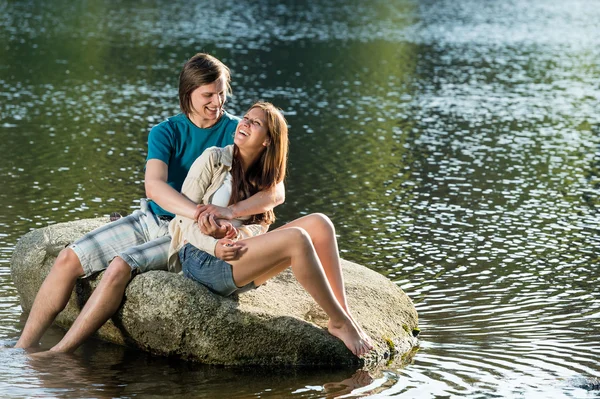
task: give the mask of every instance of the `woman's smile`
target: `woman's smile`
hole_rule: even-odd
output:
[[[262,149],[268,142],[268,135],[266,119],[266,114],[261,108],[252,108],[240,121],[236,130],[234,141],[236,145],[249,149]]]

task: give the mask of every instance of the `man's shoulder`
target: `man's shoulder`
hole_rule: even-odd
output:
[[[223,113],[223,117],[227,119],[229,121],[234,122],[237,124],[240,120],[241,118],[238,117],[229,113],[228,111],[224,111]]]
[[[183,132],[191,130],[204,130],[197,127],[193,124],[185,114],[180,113],[165,120],[154,126],[154,129],[167,132],[174,132],[176,131]],[[225,111],[222,116],[220,121],[213,128],[209,128],[206,130],[214,129],[219,127],[227,130],[232,127],[236,127],[240,120],[241,119]]]
[[[168,118],[154,126],[151,130],[151,133],[158,134],[156,133],[163,134],[171,134],[177,129],[177,125],[180,125],[185,122],[185,117],[183,114],[179,114]]]
[[[226,129],[228,129],[232,127],[235,128],[239,122],[240,118],[231,114],[226,111],[224,111],[221,121],[222,126]]]
[[[190,129],[193,125],[185,114],[181,113],[167,118],[165,121],[161,122],[161,125],[173,132],[178,131],[186,131]]]

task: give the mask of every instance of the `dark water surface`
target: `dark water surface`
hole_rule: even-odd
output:
[[[600,2],[592,0],[409,1],[229,1],[213,2],[155,1],[0,1],[0,363],[0,397],[299,397],[504,397],[599,398],[600,352],[600,214]],[[232,67],[234,95],[228,109],[239,114],[256,99],[270,100],[285,110],[291,126],[291,154],[286,203],[276,211],[282,222],[310,212],[327,212],[337,225],[343,257],[363,264],[393,279],[414,301],[420,316],[422,347],[409,367],[366,374],[353,370],[237,369],[210,367],[163,358],[92,341],[71,357],[36,363],[12,347],[23,324],[18,296],[10,278],[9,260],[18,238],[32,229],[69,220],[133,211],[143,193],[143,169],[148,128],[177,112],[177,75],[184,61],[198,51],[212,52]],[[63,331],[53,328],[42,341],[46,348],[59,340]]]

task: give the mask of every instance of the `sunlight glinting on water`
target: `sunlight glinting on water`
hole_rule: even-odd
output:
[[[5,159],[0,168],[0,311],[0,337],[8,348],[21,330],[21,310],[8,268],[16,240],[29,230],[53,223],[134,210],[143,194],[143,167],[148,129],[177,111],[177,74],[182,62],[197,51],[214,52],[232,68],[234,94],[227,107],[236,114],[260,97],[282,106],[290,124],[291,148],[286,203],[276,210],[281,222],[315,211],[330,214],[336,225],[342,256],[385,274],[410,295],[419,313],[422,344],[411,364],[366,378],[345,397],[533,397],[537,398],[592,397],[594,384],[584,382],[600,372],[600,298],[598,289],[600,157],[598,8],[583,0],[421,1],[401,0],[364,3],[351,1],[273,2],[222,1],[210,7],[175,0],[166,10],[149,4],[47,2],[0,4],[0,121]],[[141,357],[89,343],[81,355],[53,368],[28,362],[21,351],[0,350],[0,397],[60,397],[205,396],[226,392],[229,397],[323,397],[330,386],[344,393],[349,375],[286,377],[282,369],[262,376],[198,368]],[[63,332],[53,331],[45,343],[54,342]]]

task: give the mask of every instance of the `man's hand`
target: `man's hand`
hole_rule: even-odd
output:
[[[217,243],[215,249],[215,255],[216,257],[225,261],[229,261],[238,259],[242,253],[242,246],[227,238],[221,238]]]
[[[207,213],[207,215],[198,219],[198,225],[200,230],[203,234],[211,236],[218,239],[223,238],[227,238],[231,239],[237,236],[237,229],[229,222],[225,220],[221,220],[217,221],[213,215]]]
[[[226,207],[222,207],[210,204],[208,205],[198,205],[195,216],[196,221],[197,220],[208,215],[214,215],[215,218],[220,219],[225,219],[229,220],[233,219],[233,213],[231,209]]]

